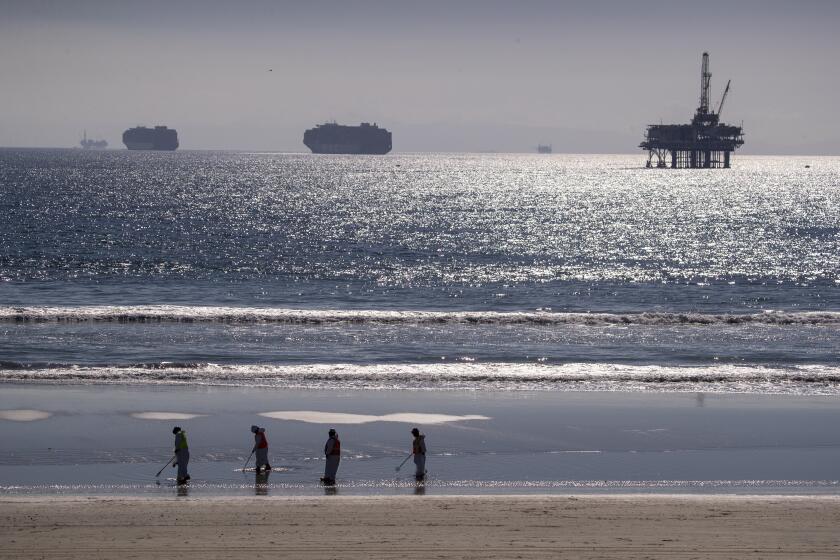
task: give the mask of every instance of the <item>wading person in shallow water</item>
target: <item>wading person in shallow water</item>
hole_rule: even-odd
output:
[[[271,466],[268,460],[268,444],[264,429],[253,424],[250,429],[255,438],[255,444],[252,452],[256,453],[255,465],[256,469],[256,473],[260,473],[261,469],[265,468],[266,471],[271,470]]]
[[[417,481],[424,481],[426,472],[425,466],[426,458],[426,452],[425,435],[421,434],[418,428],[414,427],[411,432],[414,437],[412,444],[412,448],[413,460],[416,468],[415,477]]]
[[[326,461],[325,468],[325,473],[321,481],[331,485],[335,484],[335,479],[340,460],[341,446],[340,441],[334,429],[330,429],[328,433],[329,437],[324,448],[324,452]]]
[[[172,432],[175,436],[174,453],[176,457],[176,461],[173,467],[177,465],[177,484],[181,485],[186,483],[190,478],[188,473],[189,453],[188,444],[185,431],[176,426]]]

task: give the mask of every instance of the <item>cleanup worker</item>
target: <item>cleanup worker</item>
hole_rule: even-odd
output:
[[[188,473],[189,453],[188,444],[185,431],[176,426],[172,432],[175,436],[174,453],[176,457],[176,462],[172,465],[177,467],[177,484],[180,485],[186,484],[190,477]]]
[[[320,479],[324,484],[334,485],[338,467],[340,462],[341,444],[336,432],[334,429],[330,429],[328,433],[329,437],[324,448],[324,452],[326,460],[324,477]]]
[[[418,428],[414,427],[411,432],[414,437],[412,444],[412,448],[413,460],[416,468],[415,477],[418,482],[423,481],[425,478],[426,471],[425,467],[426,457],[426,452],[425,435],[421,434]]]
[[[260,473],[261,469],[264,467],[266,471],[271,470],[271,466],[268,460],[268,444],[264,428],[252,425],[251,430],[255,438],[255,444],[252,452],[256,454],[255,465],[256,469],[256,473]]]

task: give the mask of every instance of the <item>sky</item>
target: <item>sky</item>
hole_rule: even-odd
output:
[[[165,124],[178,130],[182,149],[228,149],[307,152],[302,140],[304,130],[322,122],[375,122],[393,132],[394,151],[531,152],[540,143],[551,143],[557,153],[635,153],[646,124],[688,122],[699,102],[701,53],[710,52],[713,100],[716,107],[728,78],[733,82],[721,120],[746,127],[744,154],[840,154],[840,114],[836,101],[840,87],[840,1],[710,0],[703,1],[593,0],[573,2],[534,0],[391,1],[147,0],[129,2],[90,0],[0,0],[0,146],[67,147],[77,144],[84,130],[120,149],[122,131],[132,126]]]

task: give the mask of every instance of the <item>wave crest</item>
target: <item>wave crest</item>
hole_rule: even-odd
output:
[[[530,311],[512,312],[478,311],[344,310],[156,305],[152,306],[122,306],[30,307],[0,306],[0,322],[34,323],[41,322],[192,323],[218,323],[251,324],[263,323],[327,325],[344,323],[409,325],[452,324],[504,325],[509,324],[544,325],[651,325],[658,326],[681,325],[840,325],[840,312],[820,311],[799,312],[767,311],[756,313],[721,313],[673,312],[605,313]]]
[[[785,367],[749,365],[677,366],[576,363],[555,365],[527,363],[385,364],[360,365],[350,364],[225,365],[209,364],[184,364],[179,367],[154,367],[150,365],[87,367],[67,365],[44,368],[26,368],[0,369],[0,382],[181,384],[310,389],[336,388],[359,389],[504,390],[564,390],[797,394],[803,395],[820,394],[840,395],[840,367],[824,365],[804,365]]]

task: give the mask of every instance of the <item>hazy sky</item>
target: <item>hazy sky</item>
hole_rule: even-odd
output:
[[[356,1],[82,0],[0,0],[0,146],[73,146],[84,130],[121,148],[121,132],[130,126],[164,124],[177,128],[183,149],[247,149],[303,151],[302,131],[321,121],[376,122],[393,131],[395,151],[533,151],[537,143],[553,143],[556,152],[635,153],[647,122],[687,122],[698,104],[700,53],[710,51],[715,106],[729,77],[734,82],[724,110],[724,120],[746,126],[745,153],[840,154],[840,2],[832,0],[776,1],[772,0],[636,1],[631,0],[545,1]]]

